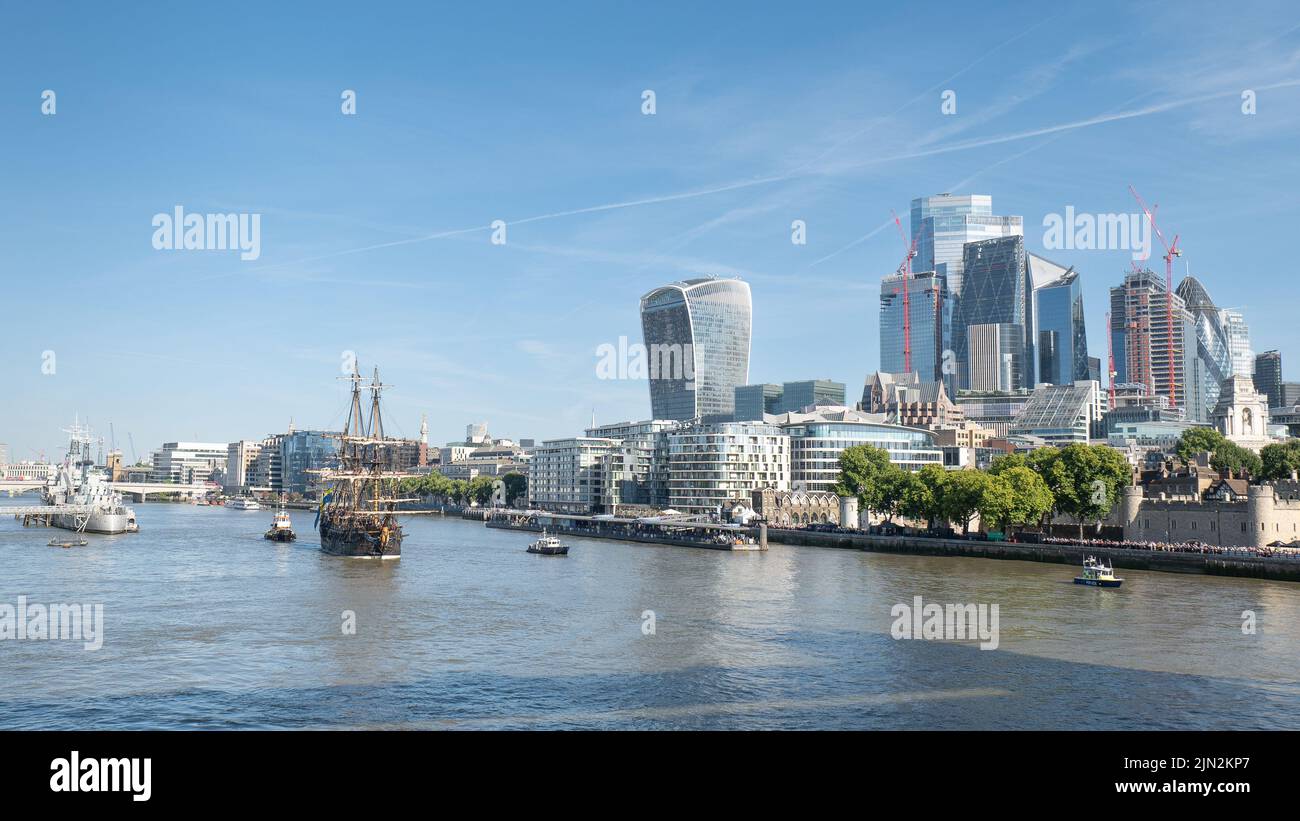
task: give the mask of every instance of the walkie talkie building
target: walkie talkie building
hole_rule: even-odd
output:
[[[734,388],[747,384],[751,337],[752,300],[749,285],[739,279],[697,278],[657,288],[642,297],[640,304],[644,340],[647,350],[652,419],[672,420],[728,417],[734,413]]]

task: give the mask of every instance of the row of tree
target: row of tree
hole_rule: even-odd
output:
[[[1103,519],[1118,501],[1122,487],[1131,483],[1132,471],[1125,457],[1114,449],[1101,445],[1071,444],[1061,448],[1040,448],[1027,455],[1009,454],[997,458],[987,470],[949,471],[938,465],[928,465],[913,473],[892,464],[886,451],[867,444],[846,448],[839,459],[840,477],[834,491],[840,495],[856,497],[861,508],[891,521],[896,516],[927,522],[932,526],[956,522],[966,534],[977,514],[987,529],[1004,531],[1013,527],[1042,523],[1055,511],[1078,521],[1081,535],[1084,522]]]
[[[426,476],[408,478],[400,480],[399,489],[403,494],[440,499],[445,502],[464,505],[472,502],[481,506],[490,504],[498,477],[480,476],[468,481],[448,478],[440,473],[434,472]],[[504,486],[505,501],[507,506],[513,506],[526,495],[526,478],[520,473],[510,473],[500,478]]]
[[[1284,443],[1266,445],[1257,454],[1232,442],[1216,429],[1204,427],[1189,428],[1181,437],[1177,450],[1178,456],[1186,461],[1200,453],[1207,452],[1211,454],[1211,468],[1220,473],[1247,471],[1254,480],[1271,481],[1289,478],[1293,471],[1300,471],[1300,440],[1291,439]]]

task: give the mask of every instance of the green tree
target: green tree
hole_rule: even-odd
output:
[[[527,478],[522,474],[516,472],[506,473],[503,479],[505,487],[506,503],[508,507],[514,507],[521,497],[526,499],[527,489]]]
[[[1230,472],[1236,473],[1246,469],[1252,477],[1258,476],[1262,469],[1262,465],[1260,456],[1251,451],[1225,439],[1220,444],[1213,454],[1211,461],[1211,467],[1217,472],[1225,476]]]
[[[952,471],[946,478],[939,504],[942,517],[952,522],[960,523],[963,535],[968,535],[971,518],[987,504],[986,495],[991,492],[990,485],[992,478],[984,472],[972,469]]]
[[[478,476],[470,481],[466,490],[467,497],[471,499],[476,503],[481,506],[488,504],[491,500],[492,495],[496,479],[490,476]]]
[[[1021,526],[1041,520],[1053,510],[1055,500],[1046,483],[1038,473],[1022,464],[1012,464],[995,473],[990,469],[990,485],[980,509],[980,515],[990,529],[994,526],[1004,533],[1012,526]]]
[[[918,472],[906,474],[907,479],[902,489],[899,510],[900,515],[913,520],[926,521],[932,528],[941,514],[941,501],[947,472],[940,466],[929,463]]]
[[[1293,471],[1300,471],[1300,440],[1292,439],[1283,444],[1272,444],[1264,446],[1260,451],[1261,467],[1258,475],[1261,479],[1268,480],[1288,479]]]
[[[840,475],[834,490],[838,495],[856,497],[863,511],[886,514],[897,503],[891,503],[887,487],[888,481],[887,477],[891,469],[898,470],[890,461],[887,451],[870,445],[856,445],[845,449],[841,454],[839,460]]]
[[[1220,432],[1213,428],[1205,427],[1193,427],[1184,431],[1180,438],[1176,451],[1177,455],[1185,462],[1190,462],[1197,454],[1207,452],[1213,454],[1223,445],[1226,440]]]
[[[1027,460],[1030,467],[1042,477],[1055,502],[1055,510],[1077,520],[1081,539],[1084,521],[1103,519],[1118,502],[1122,488],[1132,481],[1132,469],[1123,455],[1108,446],[1073,443],[1061,448],[1040,448],[1030,453]]]

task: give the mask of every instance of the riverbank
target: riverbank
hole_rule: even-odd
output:
[[[827,533],[769,528],[767,538],[772,543],[861,550],[875,552],[943,557],[952,556],[1053,563],[1080,566],[1085,558],[1092,556],[1109,560],[1115,568],[1267,579],[1277,581],[1300,582],[1300,559],[1169,552],[1066,544],[1036,544],[842,533]]]

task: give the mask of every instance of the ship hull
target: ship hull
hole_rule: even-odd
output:
[[[50,522],[51,526],[73,531],[80,530],[93,533],[113,535],[127,532],[130,517],[126,514],[104,513],[90,513],[84,528],[80,526],[80,521],[87,517],[74,514],[56,514],[51,517]]]
[[[322,527],[321,538],[321,550],[329,555],[358,558],[385,559],[399,559],[401,555],[401,547],[402,535],[400,531],[391,534],[386,543],[380,544],[378,540],[369,537],[365,534],[354,530],[336,533]]]

